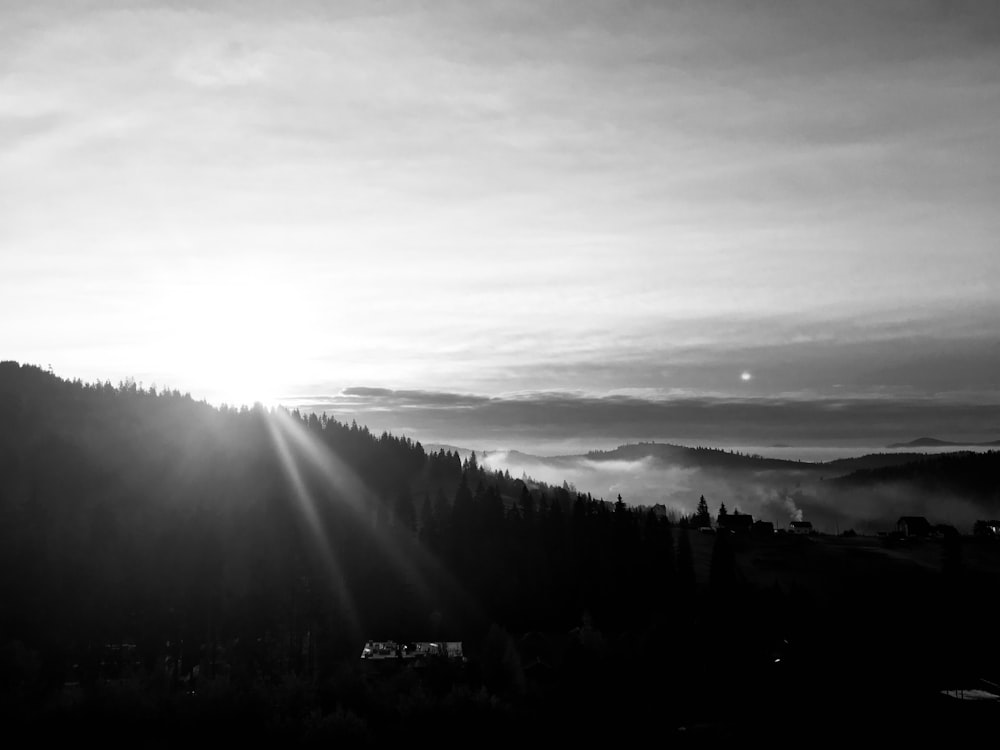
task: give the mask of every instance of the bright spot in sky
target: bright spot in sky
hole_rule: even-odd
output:
[[[747,382],[745,381],[749,381],[753,378],[751,373],[747,371],[743,371],[740,376],[742,381]]]
[[[260,400],[265,406],[277,403],[291,370],[302,370],[302,352],[308,351],[311,314],[298,285],[273,269],[250,262],[226,269],[205,266],[193,281],[175,281],[160,299],[150,300],[156,327],[151,338],[161,356],[180,371],[191,375],[200,385],[199,395],[213,403],[250,404]]]

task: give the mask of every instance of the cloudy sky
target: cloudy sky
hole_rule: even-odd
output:
[[[747,1],[257,2],[0,2],[0,358],[50,366],[65,377],[153,382],[218,402],[284,399],[437,441],[475,437],[512,447],[525,435],[535,449],[582,435],[598,440],[687,438],[810,441],[916,437],[928,431],[958,439],[1000,438],[1000,7],[992,2]]]

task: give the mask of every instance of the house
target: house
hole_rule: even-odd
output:
[[[369,640],[366,643],[361,654],[361,659],[379,660],[383,659],[402,658],[404,646],[393,641],[375,641]]]
[[[413,642],[379,641],[368,640],[363,648],[360,659],[365,660],[420,660],[434,656],[441,656],[450,659],[464,659],[462,641]]]
[[[790,533],[806,535],[811,534],[815,531],[814,530],[811,522],[807,521],[791,521],[789,528]]]
[[[727,514],[718,518],[717,526],[720,531],[726,530],[735,533],[749,533],[753,524],[753,518],[750,514]]]
[[[1000,536],[1000,520],[994,519],[989,520],[977,520],[974,525],[973,532],[975,536],[996,537]]]
[[[667,517],[667,509],[665,504],[654,504],[651,509],[652,512],[655,518],[659,519],[663,519]]]
[[[931,535],[931,526],[925,517],[919,516],[902,516],[897,523],[897,532],[906,537],[925,537]]]
[[[776,532],[772,522],[764,521],[760,520],[760,521],[753,522],[750,529],[752,534],[762,536],[771,536]]]

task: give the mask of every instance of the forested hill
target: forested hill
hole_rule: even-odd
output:
[[[688,467],[750,472],[770,471],[832,473],[848,473],[856,470],[899,465],[922,459],[924,454],[915,452],[903,453],[882,453],[818,462],[774,458],[736,450],[708,447],[691,447],[665,443],[640,442],[621,446],[611,451],[591,451],[583,457],[592,461],[639,460],[649,458],[665,464]],[[555,463],[561,460],[569,462],[580,458],[567,456],[549,460]]]
[[[30,643],[41,652],[60,655],[55,671],[83,644],[135,639],[157,659],[167,641],[200,644],[238,638],[244,643],[273,638],[285,645],[265,658],[307,660],[320,654],[354,654],[364,639],[397,636],[408,640],[467,635],[495,621],[509,628],[572,627],[587,606],[609,626],[632,615],[622,598],[664,575],[664,565],[639,573],[639,562],[667,554],[661,526],[648,527],[641,511],[611,506],[556,488],[524,483],[448,452],[426,453],[418,443],[331,419],[256,408],[216,408],[176,392],[154,392],[133,382],[94,384],[64,380],[38,368],[5,361],[0,367],[0,544],[0,641]],[[612,554],[620,563],[612,570],[593,567]],[[572,516],[582,537],[570,552]],[[656,599],[634,597],[636,607],[654,606]]]
[[[44,492],[44,485],[56,479],[43,468],[58,468],[60,476],[84,471],[92,483],[101,475],[114,474],[114,481],[134,490],[134,481],[141,481],[145,498],[166,492],[176,497],[186,482],[213,473],[221,462],[244,459],[250,460],[229,478],[249,483],[253,474],[266,472],[253,461],[273,454],[271,433],[265,429],[263,417],[269,412],[262,407],[216,408],[175,391],[156,392],[128,380],[117,385],[64,380],[38,368],[7,362],[0,363],[0,445],[4,446],[5,479],[20,478],[21,487],[6,487],[7,492]],[[357,472],[374,494],[385,500],[394,497],[398,489],[455,489],[465,468],[456,453],[426,454],[420,444],[384,433],[378,437],[357,424],[346,425],[325,417],[294,415],[300,426],[322,434],[327,445]]]
[[[425,628],[428,614],[412,599],[420,586],[443,598],[454,578],[434,555],[449,544],[455,498],[490,507],[502,523],[506,507],[523,500],[524,483],[448,452],[425,453],[420,443],[326,418],[256,408],[216,408],[175,391],[156,392],[131,382],[94,384],[64,380],[37,367],[0,363],[0,594],[5,602],[2,629],[56,639],[85,632],[104,638],[133,636],[154,629],[165,641],[171,631],[243,616],[268,619],[304,610],[295,581],[316,589],[316,576],[328,577],[345,599],[334,607],[356,630],[351,637]],[[566,490],[535,485],[538,502],[570,503]],[[327,606],[318,597],[307,606]]]
[[[765,457],[759,455],[724,449],[707,447],[690,447],[666,443],[655,443],[642,442],[620,446],[611,451],[589,451],[584,458],[594,461],[638,460],[648,458],[679,466],[759,471],[766,470],[800,470],[812,468],[816,465],[807,462]]]
[[[886,484],[912,485],[924,492],[943,493],[964,497],[976,502],[985,508],[1000,510],[1000,451],[989,450],[984,452],[966,451],[921,457],[901,465],[859,470],[835,480],[840,486],[855,488]]]

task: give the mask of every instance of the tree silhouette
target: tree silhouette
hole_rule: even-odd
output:
[[[703,494],[699,500],[693,520],[695,527],[700,527],[711,526],[711,517],[707,502]]]

